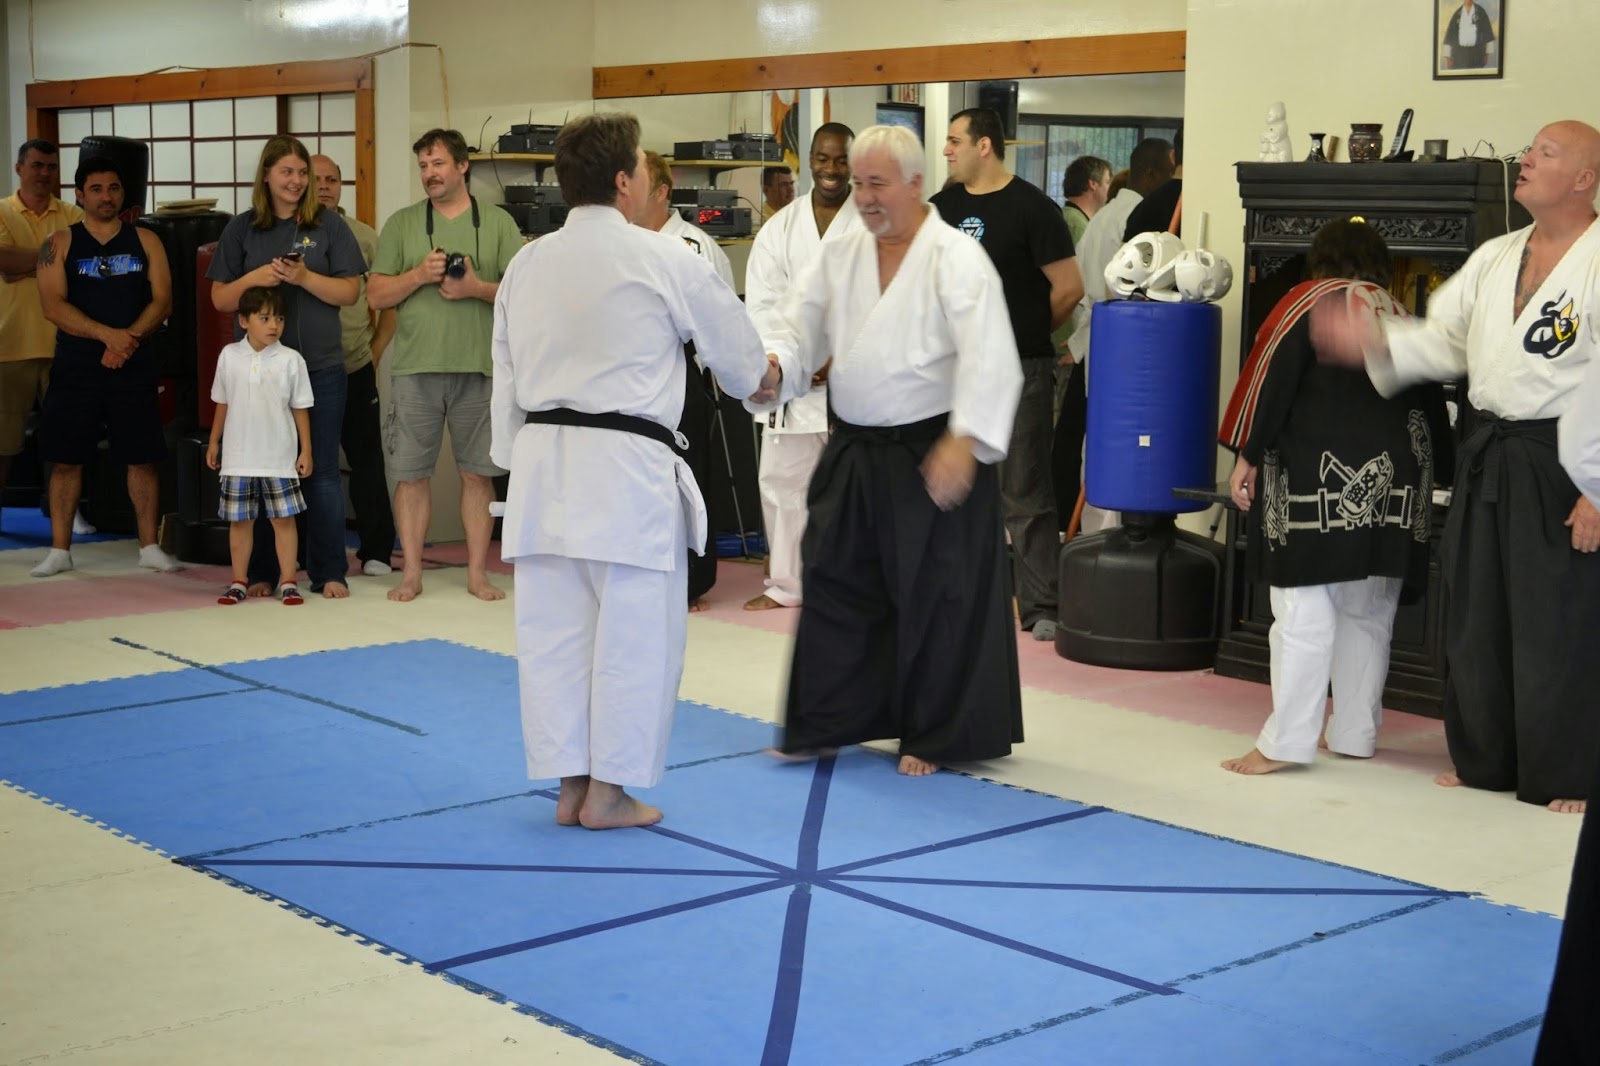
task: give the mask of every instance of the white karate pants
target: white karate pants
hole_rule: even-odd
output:
[[[802,577],[801,543],[807,520],[807,495],[812,476],[828,440],[827,433],[763,433],[758,479],[769,552],[769,575],[766,580],[765,595],[785,607],[796,607],[802,603]]]
[[[1327,695],[1331,675],[1334,711],[1326,732],[1330,751],[1366,758],[1375,752],[1377,730],[1382,718],[1381,698],[1388,667],[1391,633],[1402,583],[1399,578],[1375,577],[1360,580],[1315,586],[1270,588],[1270,601],[1275,620],[1269,634],[1273,711],[1257,738],[1257,749],[1270,759],[1301,763],[1313,762],[1324,723]]]
[[[658,785],[664,771],[669,737],[683,666],[686,639],[687,551],[680,532],[676,569],[664,571],[550,555],[516,557],[514,596],[523,736],[530,780],[589,775],[605,783],[640,788]]]

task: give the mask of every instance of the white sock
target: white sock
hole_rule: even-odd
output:
[[[183,565],[179,560],[163,551],[158,544],[152,543],[141,548],[139,554],[139,565],[144,568],[165,572],[171,572],[184,569]]]
[[[388,563],[378,559],[369,559],[362,565],[362,573],[368,576],[382,576],[392,573],[392,568]]]
[[[80,513],[74,512],[72,532],[74,536],[85,536],[95,534],[97,531],[96,527],[89,523]]]
[[[74,565],[70,550],[51,548],[43,561],[30,571],[32,577],[47,577],[66,571],[72,570]]]

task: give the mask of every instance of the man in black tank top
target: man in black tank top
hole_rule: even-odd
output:
[[[51,386],[43,406],[39,434],[40,459],[56,464],[49,479],[53,549],[31,573],[40,578],[71,569],[72,519],[81,494],[83,467],[97,456],[102,421],[108,429],[110,460],[127,464],[127,488],[136,514],[141,566],[167,572],[181,567],[157,545],[158,482],[155,464],[166,454],[157,400],[158,384],[155,352],[141,349],[141,342],[164,321],[171,307],[170,273],[161,242],[153,233],[120,222],[124,190],[116,161],[93,155],[80,163],[74,181],[85,215],[83,221],[49,236],[40,248],[37,277],[44,316],[58,328]]]

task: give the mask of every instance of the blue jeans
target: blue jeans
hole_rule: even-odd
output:
[[[300,483],[307,510],[299,517],[300,553],[313,591],[319,591],[328,581],[346,583],[349,564],[344,540],[345,520],[344,492],[340,469],[340,444],[347,394],[347,377],[341,364],[309,373],[315,405],[309,411],[314,473]],[[260,517],[255,524],[253,548],[247,574],[251,583],[276,584],[279,574],[270,522]]]

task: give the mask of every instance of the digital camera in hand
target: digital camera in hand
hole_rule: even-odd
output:
[[[446,253],[445,272],[447,276],[458,279],[463,277],[466,271],[466,261],[463,253]]]

